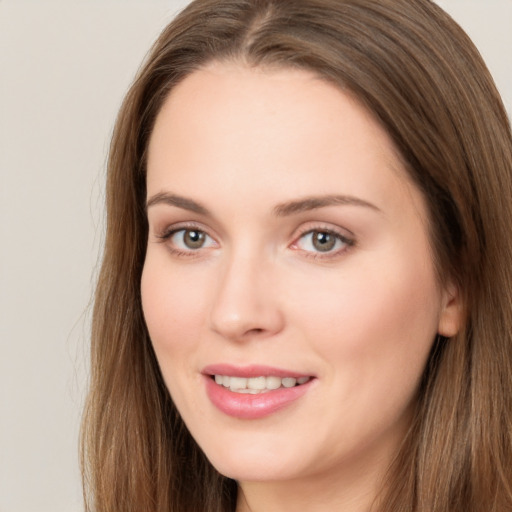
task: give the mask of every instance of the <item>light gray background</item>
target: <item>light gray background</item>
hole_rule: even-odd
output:
[[[0,512],[72,512],[82,510],[77,450],[80,412],[85,392],[89,323],[88,307],[102,239],[104,169],[111,130],[120,101],[151,42],[186,0],[60,0],[0,0],[0,411]],[[508,109],[512,113],[512,0],[438,0],[472,36],[494,75]]]

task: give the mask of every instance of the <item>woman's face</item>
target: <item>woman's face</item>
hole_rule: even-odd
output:
[[[387,134],[352,96],[304,71],[257,69],[218,63],[193,73],[174,89],[159,113],[149,146],[147,185],[149,238],[142,280],[142,299],[145,318],[162,374],[172,397],[189,430],[214,465],[222,473],[240,481],[293,480],[361,471],[387,464],[407,428],[417,387],[436,333],[451,337],[458,329],[457,297],[438,283],[429,244],[426,209],[420,192],[411,184]]]

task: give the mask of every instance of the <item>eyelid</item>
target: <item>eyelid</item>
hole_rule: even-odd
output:
[[[324,223],[309,223],[306,225],[301,227],[292,239],[294,240],[290,246],[293,250],[301,251],[307,257],[322,259],[336,258],[354,246],[356,243],[355,235],[349,230],[328,224]],[[298,243],[304,236],[316,232],[332,234],[334,236],[344,244],[344,246],[336,250],[323,252],[321,251],[309,251],[298,247]]]
[[[205,234],[208,238],[214,242],[213,248],[219,245],[215,237],[210,232],[210,230],[205,227],[200,223],[196,222],[185,221],[169,225],[160,231],[155,232],[155,236],[158,240],[159,243],[167,244],[169,251],[173,254],[178,256],[193,257],[198,257],[203,252],[212,248],[212,244],[204,247],[200,247],[196,249],[189,248],[187,249],[179,247],[170,243],[171,238],[177,233],[181,231],[198,231]]]
[[[321,222],[309,222],[298,228],[293,236],[293,241],[288,247],[296,251],[300,251],[307,257],[322,259],[336,258],[350,249],[356,244],[356,239],[354,234],[350,230],[329,223]],[[158,242],[165,243],[176,233],[183,230],[194,230],[201,231],[214,242],[214,246],[201,247],[197,249],[181,249],[177,247],[169,245],[169,250],[178,256],[182,255],[191,257],[200,255],[204,250],[208,250],[220,245],[215,235],[211,234],[211,230],[200,222],[194,221],[183,221],[168,225],[160,230],[154,230],[154,235],[158,240]],[[343,247],[330,251],[308,251],[298,246],[298,241],[306,235],[315,232],[323,232],[331,234],[343,243]]]
[[[154,228],[154,236],[159,239],[164,240],[168,239],[173,234],[181,230],[195,230],[203,232],[211,238],[215,240],[217,239],[214,236],[210,234],[211,230],[199,222],[184,221],[182,222],[178,222],[171,224],[166,224],[164,228],[158,229]]]

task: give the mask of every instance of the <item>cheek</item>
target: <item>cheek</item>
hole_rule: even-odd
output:
[[[363,264],[360,259],[357,269],[349,268],[342,272],[334,273],[324,280],[319,280],[302,289],[293,314],[300,330],[307,333],[311,344],[319,356],[330,362],[331,376],[344,389],[366,389],[369,397],[374,391],[379,395],[393,387],[395,394],[412,393],[420,377],[437,331],[440,303],[440,297],[435,277],[429,262],[394,257],[379,264]]]
[[[141,294],[144,316],[155,354],[165,383],[176,406],[185,417],[199,414],[200,404],[196,403],[197,396],[189,392],[192,383],[199,384],[195,358],[200,344],[201,332],[205,323],[205,287],[204,279],[197,279],[171,266],[166,258],[148,252],[141,280]]]
[[[330,398],[325,402],[319,401],[315,417],[325,417],[325,426],[317,426],[318,435],[335,440],[339,434],[339,428],[343,428],[347,450],[353,445],[369,446],[383,432],[399,434],[407,427],[410,407],[413,402],[436,332],[438,309],[436,282],[428,267],[402,264],[400,272],[390,268],[371,266],[332,275],[329,279],[319,280],[301,290],[302,301],[297,301],[293,314],[297,328],[297,337],[306,335],[305,342],[315,353],[313,359],[325,362],[322,375],[325,393]]]
[[[189,275],[185,272],[170,268],[170,264],[148,253],[142,275],[141,286],[142,305],[145,319],[152,342],[158,359],[162,365],[161,359],[170,355],[169,359],[170,363],[181,354],[185,354],[194,348],[200,338],[198,334],[205,322],[204,308],[205,302],[205,285],[204,280],[198,279],[191,280]]]

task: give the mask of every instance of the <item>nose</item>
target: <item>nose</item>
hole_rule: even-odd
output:
[[[279,300],[277,287],[270,264],[255,256],[232,257],[220,273],[215,296],[213,302],[211,314],[211,329],[225,338],[235,341],[243,341],[256,337],[260,338],[269,337],[281,331],[284,325],[284,317],[279,306]]]

